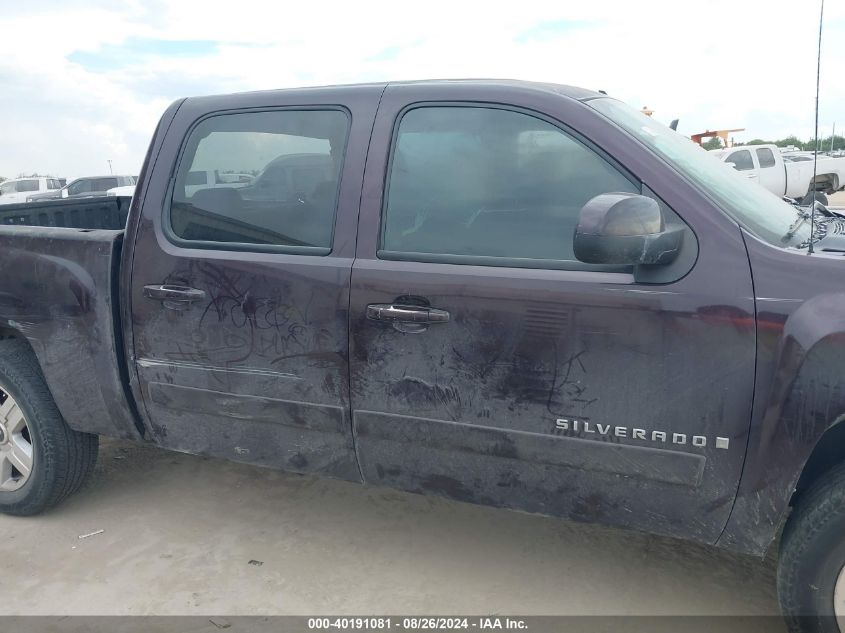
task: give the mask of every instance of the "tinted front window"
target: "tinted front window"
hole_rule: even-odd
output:
[[[82,193],[86,193],[91,191],[91,186],[93,181],[90,179],[80,179],[73,182],[69,185],[67,189],[68,195],[77,195]]]
[[[768,148],[761,148],[756,150],[758,161],[761,168],[766,168],[775,166],[776,162],[772,150]]]
[[[208,243],[232,243],[277,246],[330,247],[333,230],[338,186],[348,129],[348,118],[343,112],[326,110],[282,111],[211,116],[196,126],[190,136],[178,170],[171,205],[171,225],[173,233],[180,239]],[[239,174],[236,178],[225,174]]]
[[[592,150],[548,122],[529,115],[508,110],[478,107],[428,107],[411,110],[401,120],[393,153],[386,198],[382,244],[384,251],[446,255],[575,261],[572,239],[581,207],[594,196],[611,191],[638,192],[638,187]]]
[[[726,162],[734,163],[736,169],[741,171],[744,170],[750,170],[754,168],[753,160],[749,151],[747,150],[740,150],[742,151],[733,152],[727,157]]]

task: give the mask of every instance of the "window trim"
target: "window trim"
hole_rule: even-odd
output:
[[[171,169],[163,206],[161,221],[162,233],[169,242],[178,247],[189,250],[204,250],[304,255],[325,257],[333,253],[343,175],[347,165],[348,151],[353,122],[351,112],[344,106],[335,104],[298,105],[218,110],[206,113],[192,122],[182,138],[177,158]],[[286,111],[327,111],[340,112],[346,116],[347,124],[335,197],[335,204],[329,247],[315,246],[273,245],[235,242],[218,242],[206,240],[187,240],[175,234],[171,221],[172,199],[175,187],[177,174],[185,157],[189,140],[197,127],[203,122],[214,117],[241,114],[255,114],[267,112],[283,112]]]
[[[617,266],[585,263],[575,260],[560,260],[454,254],[428,253],[397,251],[384,249],[386,226],[387,205],[389,196],[390,182],[400,125],[405,115],[413,110],[425,108],[461,107],[503,110],[525,115],[548,123],[598,155],[607,162],[642,193],[643,183],[626,168],[594,143],[569,126],[546,114],[529,108],[494,102],[474,101],[421,101],[406,105],[399,111],[394,119],[383,182],[376,258],[380,260],[498,267],[503,268],[518,268],[560,270],[586,272],[633,273],[633,266]]]

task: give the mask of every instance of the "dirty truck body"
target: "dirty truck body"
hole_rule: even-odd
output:
[[[675,161],[646,122],[603,95],[568,87],[508,82],[443,81],[276,91],[181,100],[167,110],[154,134],[124,231],[0,226],[0,334],[30,347],[63,420],[75,431],[151,442],[166,448],[527,511],[648,531],[762,555],[772,543],[796,493],[839,463],[845,396],[842,367],[845,321],[842,253],[818,243],[812,256],[806,250],[806,225],[776,242],[756,213],[761,194],[790,209],[767,192],[749,194],[750,219],[724,201],[753,186],[716,163],[731,183],[710,185],[685,155]],[[610,192],[659,207],[659,224],[644,231],[673,238],[668,256],[640,259],[591,251],[590,216]],[[185,192],[184,174],[205,168],[256,174],[281,154],[292,155],[278,184]],[[584,241],[572,247],[577,225]],[[300,157],[323,153],[322,162]]]

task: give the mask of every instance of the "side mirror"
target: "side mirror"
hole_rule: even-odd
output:
[[[662,212],[657,202],[652,198],[630,193],[606,193],[595,197],[588,201],[581,210],[574,237],[574,254],[579,261],[592,264],[637,265],[654,265],[671,263],[679,252],[683,241],[684,227],[666,228]]]

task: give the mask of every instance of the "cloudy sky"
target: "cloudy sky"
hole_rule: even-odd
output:
[[[722,127],[747,127],[737,138],[812,137],[818,0],[589,0],[463,2],[459,0],[412,2],[241,0],[0,0],[0,174],[7,177],[34,171],[69,177],[107,172],[110,158],[116,173],[138,173],[155,122],[169,102],[183,96],[260,89],[366,81],[453,77],[502,77],[547,81],[602,89],[638,108],[648,105],[664,123],[678,117],[683,134]],[[845,134],[845,2],[827,0],[822,62],[820,135],[828,135],[835,120]]]

